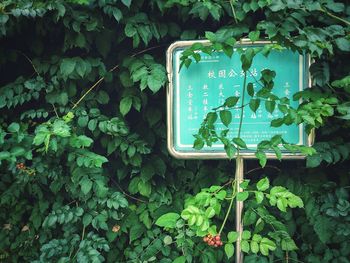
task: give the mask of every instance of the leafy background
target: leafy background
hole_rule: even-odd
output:
[[[285,262],[295,260],[306,262],[349,262],[350,209],[349,198],[349,136],[350,102],[349,53],[350,49],[349,28],[350,8],[344,2],[329,0],[316,1],[266,0],[239,1],[193,0],[91,0],[49,1],[5,0],[0,3],[0,159],[1,163],[0,198],[0,261],[8,262],[170,262],[179,257],[190,262],[225,262],[224,251],[210,248],[199,239],[189,236],[181,248],[173,242],[168,234],[154,224],[161,214],[171,211],[182,211],[185,197],[213,184],[219,185],[229,181],[235,166],[229,161],[181,161],[170,157],[166,149],[165,96],[166,75],[165,68],[165,50],[174,40],[212,37],[212,41],[224,44],[228,37],[269,38],[294,50],[311,54],[314,60],[310,69],[313,79],[313,88],[300,95],[307,101],[306,113],[310,125],[317,127],[316,155],[309,157],[306,163],[297,161],[269,162],[265,169],[257,169],[258,163],[250,160],[246,165],[247,177],[254,181],[266,175],[277,184],[285,186],[302,197],[306,208],[281,214],[288,223],[288,229],[299,248],[289,259],[278,249],[268,258],[252,254],[245,257],[245,262]],[[228,220],[234,225],[233,215]]]

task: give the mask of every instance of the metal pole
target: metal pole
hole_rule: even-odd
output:
[[[236,244],[236,263],[243,263],[243,254],[241,250],[241,240],[243,229],[242,213],[243,209],[243,202],[241,201],[236,201],[236,231],[239,235]],[[244,164],[242,156],[238,156],[236,160],[236,169],[235,176],[237,188],[237,193],[242,191],[240,185],[243,181],[244,173]]]

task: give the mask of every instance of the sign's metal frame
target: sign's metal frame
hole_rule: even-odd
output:
[[[195,43],[201,43],[204,45],[208,45],[210,42],[207,40],[193,40],[189,41],[178,41],[172,44],[168,49],[166,55],[167,58],[166,65],[169,83],[167,87],[167,144],[168,150],[172,156],[178,159],[228,159],[228,158],[225,152],[185,152],[177,151],[174,146],[174,113],[173,108],[174,104],[173,81],[174,74],[173,63],[173,53],[175,49],[180,48],[185,48],[190,46]],[[258,41],[252,42],[248,39],[242,39],[237,45],[237,47],[252,46],[256,45],[257,46],[269,44],[274,43],[269,41]],[[300,153],[296,153],[282,152],[282,159],[304,159],[306,156]],[[245,159],[256,159],[254,151],[251,152],[241,152],[240,155]],[[307,145],[309,146],[313,145],[315,134],[313,130],[307,138]],[[271,152],[267,152],[266,155],[268,159],[275,159],[277,158],[275,154]],[[309,86],[311,86],[311,80],[309,72],[306,72]],[[307,57],[307,68],[310,64],[310,57]]]

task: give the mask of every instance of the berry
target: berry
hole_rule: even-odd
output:
[[[218,235],[214,237],[215,241],[220,241],[220,236]]]

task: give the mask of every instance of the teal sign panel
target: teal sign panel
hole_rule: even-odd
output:
[[[173,45],[168,52],[168,66],[170,82],[168,93],[168,131],[168,148],[173,155],[180,158],[193,157],[221,157],[224,152],[223,146],[219,141],[211,147],[205,147],[199,151],[193,148],[194,137],[207,113],[224,103],[226,98],[232,96],[242,96],[244,73],[241,68],[240,56],[236,51],[230,59],[222,52],[210,54],[200,53],[202,60],[198,63],[193,62],[188,69],[184,65],[180,70],[180,58],[185,47]],[[253,82],[255,90],[260,89],[256,81],[260,79],[262,70],[267,68],[276,71],[275,85],[272,92],[277,96],[290,98],[292,107],[297,107],[300,102],[292,99],[293,94],[304,89],[307,85],[308,78],[307,69],[308,62],[306,57],[287,49],[280,51],[272,51],[267,58],[261,54],[256,55],[247,77],[247,83]],[[307,145],[307,138],[302,125],[283,126],[276,128],[270,126],[271,120],[282,116],[278,109],[271,114],[265,110],[263,102],[255,114],[247,105],[244,110],[241,138],[246,142],[249,149],[246,153],[253,152],[260,141],[269,139],[273,136],[279,134],[288,142],[303,145]],[[241,108],[231,110],[233,118],[230,127],[229,138],[237,137]],[[218,132],[227,128],[217,119],[216,128]],[[252,48],[260,45],[247,45],[243,48]],[[250,97],[247,93],[245,103],[249,102]],[[237,105],[241,104],[240,100]]]

